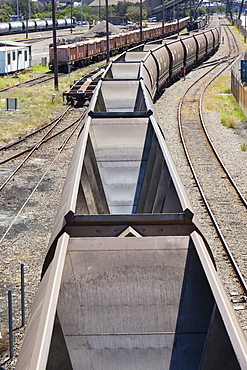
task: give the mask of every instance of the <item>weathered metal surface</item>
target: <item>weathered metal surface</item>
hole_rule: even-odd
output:
[[[93,368],[102,369],[170,369],[174,363],[178,369],[199,368],[201,358],[214,305],[214,301],[207,282],[192,244],[189,241],[189,237],[173,238],[165,237],[137,238],[105,238],[99,242],[95,239],[70,239],[58,304],[58,313],[65,337],[73,368],[80,370],[82,362],[85,369]]]
[[[88,99],[90,100],[97,85],[100,77],[101,77],[104,72],[104,69],[100,69],[93,72],[93,73],[89,74],[85,77],[83,77],[76,81],[72,87],[67,91],[63,93],[63,100],[65,96],[68,103],[76,101],[82,101],[83,103]]]
[[[65,259],[69,237],[65,232],[60,239],[52,262],[47,270],[45,275],[41,282],[33,304],[28,323],[26,329],[26,333],[16,367],[16,370],[45,370],[48,360],[56,310],[62,274],[63,272]],[[72,369],[66,346],[61,339],[60,344],[61,348],[60,359],[57,363],[58,368],[64,368],[65,365],[68,370]]]
[[[244,112],[247,117],[247,92],[245,84],[244,85],[241,81],[240,74],[240,59],[244,60],[246,59],[246,55],[245,53],[242,55],[237,59],[232,67],[231,74],[231,90],[235,98]]]
[[[43,277],[28,327],[26,343],[21,351],[17,369],[53,370],[57,369],[138,370],[162,369],[177,370],[199,369],[224,370],[247,369],[247,342],[217,275],[212,256],[172,160],[159,126],[152,101],[152,92],[147,88],[153,83],[147,62],[145,68],[147,80],[112,80],[113,73],[109,68],[95,89],[82,130],[79,135],[66,181],[43,269]],[[180,51],[171,42],[176,68],[182,62]],[[141,74],[146,59],[141,60]],[[135,63],[129,64],[137,73]]]

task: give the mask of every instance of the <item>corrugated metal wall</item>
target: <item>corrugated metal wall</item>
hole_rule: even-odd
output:
[[[232,93],[242,109],[245,115],[247,116],[247,86],[245,82],[244,85],[241,81],[241,60],[246,60],[247,58],[247,52],[246,52],[239,57],[238,57],[233,66],[231,72],[231,89]]]

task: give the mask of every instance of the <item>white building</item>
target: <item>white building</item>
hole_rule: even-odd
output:
[[[5,41],[7,42],[0,42],[0,74],[2,75],[15,72],[31,67],[31,46],[29,45],[22,44],[15,42]]]

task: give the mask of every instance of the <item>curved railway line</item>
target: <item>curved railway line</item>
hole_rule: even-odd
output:
[[[62,121],[68,113],[71,108],[70,105],[59,117],[47,125],[24,137],[6,146],[1,148],[1,151],[7,151],[7,157],[1,159],[0,164],[1,165],[13,160],[29,152],[33,153],[36,150],[43,144],[48,141],[61,134],[73,126],[77,121],[73,122],[67,126],[63,127],[62,129],[58,129],[58,126]],[[20,151],[17,153],[18,148],[16,148],[19,144],[25,142],[26,148],[24,149],[20,145]],[[49,129],[42,135],[39,140],[38,135],[47,128]],[[14,148],[14,154],[9,154]],[[57,129],[57,132],[54,133],[52,132]],[[0,191],[3,187],[3,184],[0,188]],[[35,143],[29,144],[30,141]],[[4,155],[1,156],[4,157]]]
[[[21,82],[12,86],[7,87],[0,90],[0,93],[3,92],[10,90],[13,88],[25,86],[34,86],[51,81],[54,77],[53,75],[49,76],[46,74],[33,78],[29,79],[23,82]],[[60,77],[61,77],[65,75],[66,74],[61,73],[57,76]]]
[[[111,337],[114,340],[120,340],[121,336],[123,336],[123,338],[121,340],[123,339],[123,344],[124,342],[124,337],[128,337],[133,338],[130,340],[138,341],[141,336],[143,336],[143,341],[144,344],[145,340],[144,338],[146,338],[149,336],[151,341],[156,340],[155,338],[159,338],[158,337],[162,338],[162,336],[169,334],[165,331],[160,331],[160,329],[154,330],[147,330],[147,332],[142,333],[139,331],[136,332],[136,327],[132,325],[129,329],[130,330],[126,332],[125,333],[123,329],[118,329],[118,331],[116,333],[113,329],[113,332],[107,333],[106,331],[102,330],[102,332],[99,331],[99,334],[98,334],[97,333],[95,339],[93,333],[88,335],[88,333],[90,332],[86,331],[85,338],[89,337],[87,338],[90,340],[87,340],[85,346],[83,343],[83,346],[87,349],[94,351],[95,351],[94,344],[95,344],[102,339],[99,338],[103,338],[110,334],[109,341]],[[98,236],[97,233],[102,231],[105,227],[107,234],[109,232],[113,232],[113,236],[117,236],[115,235],[116,231],[118,233],[117,229],[119,229],[118,220],[118,219],[116,216],[115,224],[112,224],[112,226],[109,225],[109,221],[105,220],[103,215],[100,215],[99,219],[102,221],[102,224],[99,224],[99,226],[96,226],[97,229],[95,230],[96,234],[96,235],[94,236]],[[147,224],[149,223],[143,225],[141,220],[135,220],[135,214],[133,217],[133,223],[135,229],[135,226],[137,231],[142,235],[130,235],[133,236],[147,236],[147,235],[151,236],[152,234],[149,235],[148,233],[150,232],[150,225]],[[88,172],[88,174],[89,178],[92,175],[97,177],[97,171],[95,176],[93,172],[96,170],[94,169],[93,169],[95,165],[93,160],[91,159],[90,158],[92,149],[90,149],[90,148],[91,143],[87,149],[85,163],[86,168],[86,172]],[[107,257],[107,253],[108,247],[111,254],[116,253],[115,248],[111,250],[110,243],[111,245],[110,240],[108,241],[106,237],[107,242],[106,240],[106,245],[104,240],[104,242],[102,241],[103,248],[96,246],[92,248],[96,248],[96,252],[98,248],[98,252],[97,255],[94,256],[96,257],[98,255],[103,254],[105,253]],[[111,277],[111,269],[109,273],[108,268],[111,268],[110,264],[102,267],[102,277],[99,283],[100,284],[99,287],[101,286],[101,283],[104,284],[106,278],[106,282],[108,281],[109,277],[110,275]],[[98,222],[100,222],[96,220],[96,224],[95,221],[91,215],[87,219],[87,215],[86,214],[85,221],[85,222],[89,222],[88,224],[88,228],[92,231],[95,227],[94,225],[98,225]],[[196,299],[193,300],[193,302],[199,302],[199,306],[201,304],[203,305],[200,297],[202,292],[205,288],[207,289],[206,285],[204,286],[205,285],[201,286],[200,287],[196,294]],[[135,239],[143,240],[141,243],[147,244],[147,246],[143,249],[147,248],[146,251],[142,251],[142,255],[148,255],[150,246],[148,247],[148,239],[150,239],[151,238],[131,238],[132,240]],[[127,271],[129,274],[131,270],[131,266],[127,265],[125,267],[125,269],[121,270],[121,265],[119,268],[118,272],[116,276],[118,279],[118,273],[122,274],[123,273],[125,274],[126,272],[126,277],[130,276],[132,275],[127,275]],[[157,171],[158,169],[157,165],[158,166],[161,160],[161,153],[159,150],[157,153],[157,157],[154,163],[154,171]],[[132,261],[134,264],[135,266],[135,259],[134,255],[138,255],[139,251],[138,253],[139,248],[137,244],[137,248],[132,251],[129,247],[130,257],[132,252],[132,256],[134,257]],[[149,152],[151,153],[148,161],[150,161],[149,166],[148,164],[148,169],[147,174],[151,169],[152,171],[152,165],[150,164],[152,159],[152,152],[155,148],[156,147],[155,144],[152,144],[152,150]],[[190,103],[190,115],[189,119],[190,119],[192,111],[192,101],[193,101],[195,97],[195,93],[193,91],[192,93],[193,96],[191,96],[189,97]],[[59,146],[58,152],[62,150],[66,144],[69,139],[70,136],[67,136],[69,137],[62,141],[62,145],[61,143]],[[128,301],[133,298],[132,297],[132,290],[131,288],[131,293],[128,289],[127,300]],[[80,215],[78,215],[79,217],[77,218],[75,214],[75,221],[74,219],[75,226],[78,221],[78,227],[80,224]],[[73,219],[71,223],[68,223],[68,228],[66,231],[70,232],[70,227],[72,228],[71,231],[73,230]],[[196,151],[198,152],[201,148],[201,146],[207,146],[202,143],[202,139],[200,138],[201,142],[200,140],[199,149],[197,146]],[[158,261],[154,260],[155,263],[157,263],[157,271],[155,270],[156,271],[155,274],[157,273],[157,275],[160,273],[159,270],[160,267]],[[141,265],[136,271],[135,269],[135,276],[139,274],[141,272],[142,264]],[[160,259],[162,254],[165,253],[161,250],[164,246],[161,249],[157,249],[159,257],[158,259]],[[141,283],[140,288],[142,288],[142,285],[143,277],[147,275],[143,275],[142,274],[142,278],[139,283],[137,279],[137,285],[138,287]],[[121,254],[121,250],[122,247],[124,251],[124,249],[120,244],[122,243],[120,237],[119,244],[119,250],[120,252],[116,252],[118,253]],[[152,351],[153,344],[149,345],[149,347],[145,349],[151,352],[152,355]],[[152,272],[154,269],[152,264],[152,271],[148,272],[148,273],[147,277],[149,281],[149,276],[153,275],[152,274]],[[225,306],[229,307],[228,304],[224,304],[221,309],[222,310],[224,311],[226,307],[227,311],[229,309]],[[154,317],[158,316],[158,312],[154,314],[156,315],[149,315],[150,322],[152,321],[151,318]],[[101,320],[99,324],[100,324],[101,327],[101,323],[103,328],[106,321],[107,324],[107,320]],[[158,226],[159,232],[161,232],[161,236],[163,232],[163,226]],[[144,368],[146,365],[148,370],[150,368],[149,365],[143,364],[143,366],[139,368],[145,369]],[[93,206],[89,204],[91,203],[89,199],[87,199],[86,202],[88,203],[88,207],[92,207]],[[155,291],[160,288],[156,285],[151,287],[151,289],[152,287],[151,292],[155,286]],[[137,344],[134,348],[135,350],[139,348],[141,345],[136,342]],[[138,309],[142,310],[142,304],[144,303],[139,303]],[[90,264],[89,268],[91,268],[93,265],[94,267],[94,261],[91,261]],[[13,151],[15,151],[14,147],[19,145],[21,143],[17,143],[13,145]],[[92,112],[92,117],[96,118],[96,119],[100,117],[97,117],[97,109],[96,112],[95,117]],[[137,316],[136,318],[137,326],[137,328],[139,324],[139,320]],[[83,204],[84,200],[81,205],[78,202],[78,206],[79,208],[84,205]],[[158,138],[159,142],[162,142],[162,138],[158,135],[159,139]],[[142,257],[142,262],[144,265],[145,258],[146,257]],[[152,306],[155,307],[155,306],[157,303],[158,302],[154,302],[150,307]],[[208,367],[207,366],[207,361],[208,360],[204,361],[204,366]],[[62,133],[61,130],[58,134],[60,138],[62,136],[61,133]],[[104,295],[107,294],[108,289],[104,290]],[[111,310],[114,310],[115,305],[113,303]],[[124,222],[128,222],[128,215],[126,219],[127,220],[122,221],[124,224]],[[107,276],[105,276],[104,270],[105,268],[107,272]],[[216,69],[219,68],[219,62],[218,60]],[[43,174],[42,178],[44,177],[47,172],[46,170]],[[88,273],[89,275],[94,272],[92,270],[92,272],[88,270]],[[50,159],[49,161],[52,164],[55,159],[53,160]],[[202,308],[201,306],[201,310],[196,311],[196,313],[204,310]],[[190,127],[189,131],[192,131],[192,125],[190,125]],[[82,179],[84,175],[85,177],[86,175],[82,171]],[[156,223],[154,222],[155,218],[157,222],[158,218],[157,219],[154,217],[154,218],[152,222]],[[198,92],[197,95],[202,95],[201,92]],[[129,232],[131,233],[129,234],[136,232],[133,230]],[[135,284],[131,287],[135,290]],[[90,136],[95,140],[95,139],[94,135]],[[125,121],[128,117],[128,115],[126,114]],[[103,117],[103,119],[105,114],[106,116],[106,113],[104,111]],[[7,152],[10,150],[12,150],[11,148],[8,148]],[[104,306],[102,312],[104,316]],[[150,216],[150,220],[152,219],[152,215],[151,214]],[[138,241],[139,240],[135,241],[132,243],[137,243]],[[84,132],[87,132],[87,129],[84,129]],[[196,132],[201,130],[195,129],[195,130]],[[79,192],[79,200],[80,198],[81,194]],[[187,215],[188,217],[190,213],[188,211]],[[123,310],[125,310],[127,308],[124,306]],[[171,331],[169,335],[174,334]],[[43,155],[46,157],[47,155],[46,156],[47,152]],[[37,146],[39,147],[40,145],[38,142]],[[157,360],[156,358],[154,359],[153,357],[153,361]],[[149,198],[151,195],[152,194],[148,194]],[[84,235],[87,235],[87,231],[85,229],[86,234]],[[225,175],[223,175],[223,180],[225,177]],[[147,207],[147,203],[148,203],[147,201],[145,207]],[[205,258],[201,256],[202,260]],[[114,303],[114,297],[112,297],[113,299],[112,303],[113,301]],[[129,310],[131,307],[131,305],[129,305]],[[203,159],[204,161],[205,159],[205,155]],[[158,186],[161,188],[164,186],[160,186]],[[101,205],[97,205],[96,203],[96,207]],[[71,241],[73,241],[73,238],[71,238]],[[122,239],[122,240],[124,244],[124,239]],[[110,263],[109,261],[107,262],[106,260],[106,263]],[[164,267],[164,265],[161,270],[162,271]],[[204,82],[203,81],[205,87],[205,80]],[[159,181],[161,181],[161,185],[162,185],[162,180]],[[152,199],[149,199],[149,203],[151,200]],[[170,283],[174,281],[172,280],[171,280]],[[214,281],[212,284],[213,287],[214,283]],[[152,295],[153,294],[150,294],[150,298]],[[228,325],[227,321],[225,324]],[[30,145],[28,144],[24,143],[26,144],[24,145]],[[2,152],[3,150],[5,148],[2,148]],[[95,259],[95,263],[97,263],[97,262]],[[214,352],[213,350],[213,354],[217,352]],[[114,220],[114,217],[111,219]],[[119,317],[119,315],[115,316],[118,317]],[[228,62],[230,63],[230,59]],[[97,136],[96,134],[96,138],[97,140]],[[81,143],[84,145],[82,141]],[[127,154],[129,153],[125,153],[125,155]],[[37,182],[37,186],[39,185]],[[5,190],[3,187],[3,191]],[[108,232],[107,230],[108,228],[109,230]],[[107,282],[107,286],[109,285]],[[164,285],[163,283],[163,287],[164,289]],[[215,293],[216,295],[219,293]],[[107,301],[106,304],[107,305],[108,305]],[[117,324],[117,320],[116,318],[116,322]],[[159,327],[163,327],[162,325]],[[96,124],[95,127],[97,128]],[[164,146],[163,149],[161,150],[164,150]],[[132,220],[131,216],[130,219]],[[101,329],[96,328],[99,330]],[[193,85],[196,86],[196,85],[197,84]],[[195,106],[197,104],[196,102]],[[32,145],[29,146],[32,147]],[[84,214],[83,218],[85,216]],[[122,226],[119,227],[122,228]],[[99,239],[102,240],[102,239],[103,238]],[[94,250],[90,251],[93,252],[93,251]],[[123,253],[126,254],[126,253],[127,252]],[[126,263],[128,262],[129,263],[127,260]],[[157,279],[153,280],[156,281],[156,280]],[[91,284],[90,282],[89,286]],[[197,304],[194,305],[197,306]],[[70,327],[67,328],[70,329]],[[194,108],[193,111],[194,113]],[[192,120],[195,121],[197,120]],[[56,146],[58,145],[57,143]],[[5,150],[7,149],[6,147]],[[169,210],[169,205],[168,208]],[[113,215],[108,215],[111,216]],[[176,265],[175,268],[176,270]],[[127,306],[128,308],[128,303]],[[201,321],[203,320],[198,320]],[[115,326],[115,321],[114,324]],[[92,343],[93,345],[90,344]],[[178,360],[177,358],[176,361]],[[207,78],[206,76],[205,78]],[[110,119],[112,119],[111,117]],[[39,159],[38,157],[37,159]],[[172,176],[174,176],[173,174]],[[7,182],[9,182],[8,180]],[[164,210],[163,212],[165,212]],[[80,211],[79,213],[81,213]],[[136,221],[136,225],[135,223]],[[140,226],[139,224],[140,222]],[[160,225],[162,225],[161,223]],[[90,228],[91,226],[91,230]],[[91,235],[90,233],[89,235]],[[146,239],[146,241],[144,240]],[[76,241],[74,242],[76,243]],[[74,245],[76,246],[76,244]],[[138,264],[137,266],[139,266]],[[143,273],[144,274],[144,270]],[[110,295],[112,296],[112,294]],[[103,296],[102,298],[104,298]],[[139,314],[138,316],[140,316]],[[148,319],[147,321],[149,321]],[[125,327],[124,329],[126,329]],[[96,332],[98,333],[98,331]],[[195,334],[194,332],[193,334]],[[75,125],[75,122],[74,123]],[[155,128],[155,125],[154,126]],[[100,139],[100,136],[99,137]],[[95,146],[95,143],[94,144]],[[90,174],[91,172],[91,175]],[[164,176],[164,173],[163,174]],[[146,174],[145,175],[146,177]],[[90,184],[89,185],[90,187]],[[92,187],[92,184],[91,185]],[[66,221],[67,223],[67,220]],[[107,223],[104,223],[105,222]],[[113,231],[110,231],[111,230]],[[64,237],[63,238],[64,240]],[[96,258],[97,259],[98,257]],[[49,261],[49,258],[48,259]],[[127,269],[126,267],[127,266]],[[116,271],[117,273],[117,270]],[[100,274],[100,271],[99,272]],[[93,277],[92,278],[93,280]],[[111,283],[111,280],[110,281]],[[148,281],[147,282],[148,284]],[[216,284],[217,286],[217,283]],[[143,286],[144,288],[144,285]],[[115,289],[115,286],[114,287]],[[161,291],[162,293],[162,290]],[[111,303],[110,304],[111,306]],[[187,314],[188,316],[188,313]],[[214,314],[213,315],[214,317]],[[155,323],[155,320],[154,321]],[[177,332],[177,329],[176,330]],[[98,339],[97,337],[98,336]],[[207,355],[206,356],[207,358]],[[187,358],[186,359],[187,361]],[[216,361],[216,358],[215,359]],[[147,362],[148,364],[148,361]]]
[[[25,146],[27,147],[24,149],[23,140],[19,140],[5,147],[1,148],[1,150],[5,149],[9,157],[1,160],[1,165],[11,161],[11,169],[6,169],[6,175],[1,177],[2,181],[0,185],[0,191],[3,192],[5,187],[10,184],[10,180],[14,178],[15,182],[19,182],[21,177],[27,179],[26,185],[31,195],[27,193],[25,202],[23,202],[24,197],[20,200],[19,209],[15,211],[12,220],[3,233],[0,242],[3,241],[28,201],[30,201],[31,197],[47,173],[47,169],[55,161],[57,157],[64,149],[68,142],[79,128],[85,116],[85,109],[75,111],[75,110],[68,107],[64,113],[45,127],[26,137]],[[43,166],[40,167],[35,175],[37,179],[35,184],[31,190],[29,187],[27,174],[29,170],[29,163],[30,159],[34,162],[41,162],[45,159]],[[50,148],[46,143],[57,138],[60,138],[58,143],[54,149],[53,141]],[[17,154],[15,153],[19,144],[21,147],[21,151]],[[4,172],[4,168],[2,167],[2,171]],[[45,133],[42,132],[46,129]],[[42,137],[39,136],[42,133]],[[67,136],[63,135],[66,133]],[[27,152],[28,154],[24,156]]]
[[[234,281],[237,293],[231,298],[233,303],[245,303],[247,292],[247,265],[245,251],[245,246],[247,234],[247,204],[246,199],[229,172],[217,152],[209,135],[210,127],[205,124],[203,116],[203,96],[208,86],[220,75],[228,68],[231,63],[239,54],[239,48],[230,27],[226,26],[226,33],[230,52],[225,57],[206,63],[205,67],[214,66],[192,84],[185,92],[179,103],[178,112],[178,121],[180,136],[189,165],[205,206],[221,242],[222,248],[221,252],[222,258],[230,262],[233,270],[225,271],[228,276],[229,281]],[[230,53],[235,55],[231,56]]]
[[[178,49],[183,41],[189,45],[194,39],[191,35],[186,39],[180,39],[171,44],[143,46],[140,50],[130,50],[108,65],[93,94],[85,120],[85,124],[79,135],[66,179],[42,272],[42,279],[33,306],[24,341],[16,367],[20,370],[24,363],[30,365],[43,362],[45,368],[60,363],[71,369],[80,369],[81,363],[85,363],[85,368],[114,369],[136,368],[141,370],[153,368],[208,369],[229,368],[244,369],[247,362],[247,343],[215,270],[213,258],[196,215],[185,192],[158,125],[152,99],[168,78],[176,79],[181,73],[182,59]],[[220,29],[218,19],[214,17],[208,36],[209,40],[201,56],[202,59],[218,48]],[[188,48],[180,49],[186,51],[184,62],[187,67],[192,66],[200,55],[198,51],[190,56]],[[164,63],[164,55],[168,55],[171,48],[181,59],[181,63],[174,62],[174,56],[169,59],[169,64]],[[33,337],[32,351],[27,345]],[[39,329],[34,334],[34,319]],[[47,343],[48,349],[43,348],[42,343]],[[202,40],[205,34],[201,33],[198,37]],[[54,322],[47,331],[49,321]],[[57,357],[56,345],[60,350]]]

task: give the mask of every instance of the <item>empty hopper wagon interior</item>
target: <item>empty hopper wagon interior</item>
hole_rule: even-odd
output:
[[[221,319],[225,309],[224,292],[217,276],[211,256],[203,239],[199,227],[157,124],[152,104],[142,84],[138,82],[117,83],[109,92],[107,81],[103,81],[98,87],[76,145],[65,186],[44,269],[44,275],[33,307],[25,340],[30,342],[28,349],[19,359],[19,367],[24,357],[32,369],[84,369],[111,370],[210,369],[240,369],[238,348],[234,348],[228,333],[233,322]],[[39,360],[30,354],[30,346],[35,344],[39,349],[38,357],[44,367],[34,367]],[[114,107],[121,105],[121,119]],[[36,335],[36,342],[29,339]],[[227,310],[231,311],[230,302]]]
[[[33,306],[16,369],[49,370],[63,369],[70,370],[220,370],[247,369],[247,342],[216,272],[211,252],[174,165],[159,127],[151,96],[155,83],[147,67],[143,76],[148,76],[151,82],[129,75],[139,72],[131,59],[127,80],[111,79],[119,72],[117,64],[98,84],[91,100],[86,117],[74,150],[43,268],[42,279]],[[151,57],[147,60],[151,65]]]

